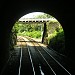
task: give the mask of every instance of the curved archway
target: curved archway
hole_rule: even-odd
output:
[[[41,37],[41,33],[42,33],[42,37],[41,41],[46,44],[49,46],[47,47],[51,47],[58,52],[62,54],[62,53],[65,54],[65,37],[63,28],[56,18],[46,13],[42,12],[32,12],[30,13],[29,13],[21,17],[17,22],[18,23],[15,23],[14,27],[13,27],[16,32],[17,30],[17,34],[21,36],[28,36],[34,38],[40,38]],[[46,25],[45,30],[43,24],[46,23]],[[35,34],[39,34],[38,35],[34,35],[34,33],[35,31],[37,32]],[[39,32],[38,30],[38,26],[40,26]],[[41,24],[42,24],[42,26],[38,25]],[[41,28],[43,28],[42,30],[41,32]],[[34,30],[33,28],[34,25]],[[18,26],[18,30],[17,28]],[[29,30],[28,28],[29,26]],[[45,31],[46,30],[48,31]]]
[[[9,35],[11,34],[9,34],[15,22],[22,16],[26,13],[26,14],[30,12],[37,11],[39,11],[47,13],[52,15],[59,21],[63,28],[65,33],[66,45],[66,52],[67,56],[73,59],[75,59],[74,56],[75,58],[75,53],[74,48],[75,50],[74,45],[74,40],[75,38],[71,36],[74,36],[74,30],[73,32],[74,28],[74,25],[73,27],[74,23],[74,19],[70,19],[68,18],[73,18],[74,15],[75,17],[74,11],[73,13],[74,7],[75,6],[71,6],[64,1],[56,1],[58,2],[54,1],[44,1],[43,4],[41,0],[41,3],[39,0],[35,2],[33,2],[28,0],[24,2],[18,2],[18,3],[16,6],[17,1],[15,2],[11,1],[13,2],[9,1],[8,6],[6,2],[4,3],[3,1],[0,8],[1,8],[0,16],[1,26],[0,33],[1,31],[0,42],[0,48],[2,49],[0,53],[0,58],[2,61],[0,63],[1,66],[0,69],[2,69],[2,67],[5,63],[7,61],[9,52],[9,50],[8,52],[9,48],[8,44],[9,46],[8,40],[9,42]],[[28,7],[28,3],[30,3],[30,4]]]

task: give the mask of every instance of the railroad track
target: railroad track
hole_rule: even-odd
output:
[[[46,48],[42,46],[33,40],[29,38],[20,37],[18,38],[18,42],[19,46],[18,44],[19,47],[16,48],[14,54],[13,52],[11,58],[10,58],[8,63],[7,64],[7,65],[3,71],[4,72],[0,75],[73,75],[62,65],[61,64],[58,60],[55,60],[57,59],[53,57],[48,50],[44,49]]]
[[[22,38],[19,38],[18,40],[18,44],[15,48],[10,57],[8,60],[8,61],[5,65],[0,75],[34,75],[34,73],[32,69],[32,66],[30,57],[27,46],[25,42]]]
[[[41,46],[37,43],[33,40],[29,38],[27,38],[31,41],[34,41],[33,43],[36,51],[37,50],[38,51],[40,55],[39,56],[41,55],[40,59],[39,57],[40,60],[42,56],[42,59],[43,57],[44,62],[46,62],[46,63],[52,72],[53,74],[51,75],[72,75],[62,64],[51,55],[48,51],[49,50],[47,50],[43,47]],[[48,75],[50,75],[52,73],[50,72],[49,71]],[[37,46],[37,47],[36,48],[36,46]],[[50,73],[50,74],[49,74],[49,73]]]

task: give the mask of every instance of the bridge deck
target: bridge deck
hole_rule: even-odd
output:
[[[41,19],[29,18],[22,18],[18,20],[20,21],[18,22],[27,22],[25,23],[32,22],[45,22],[54,21],[58,21],[56,19],[52,18]]]

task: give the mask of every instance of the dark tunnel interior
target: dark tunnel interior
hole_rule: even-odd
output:
[[[72,60],[73,61],[75,61],[75,36],[74,37],[75,30],[74,26],[75,22],[74,24],[75,19],[74,6],[73,2],[71,1],[70,3],[69,1],[67,2],[59,0],[40,0],[42,1],[38,0],[37,1],[35,0],[36,1],[28,0],[21,0],[17,1],[19,0],[12,1],[14,0],[10,0],[4,1],[6,0],[1,0],[0,3],[0,73],[5,63],[6,62],[7,62],[9,55],[9,43],[10,33],[12,28],[14,24],[19,18],[28,13],[33,12],[44,12],[53,16],[60,22],[64,30],[65,36],[65,45],[66,49],[65,47],[66,56]],[[74,65],[73,63],[72,65]]]

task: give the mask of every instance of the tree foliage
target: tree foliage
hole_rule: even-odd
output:
[[[48,14],[45,14],[44,12],[44,14],[33,17],[36,18],[42,18],[40,19],[45,18],[54,18],[54,17]]]

